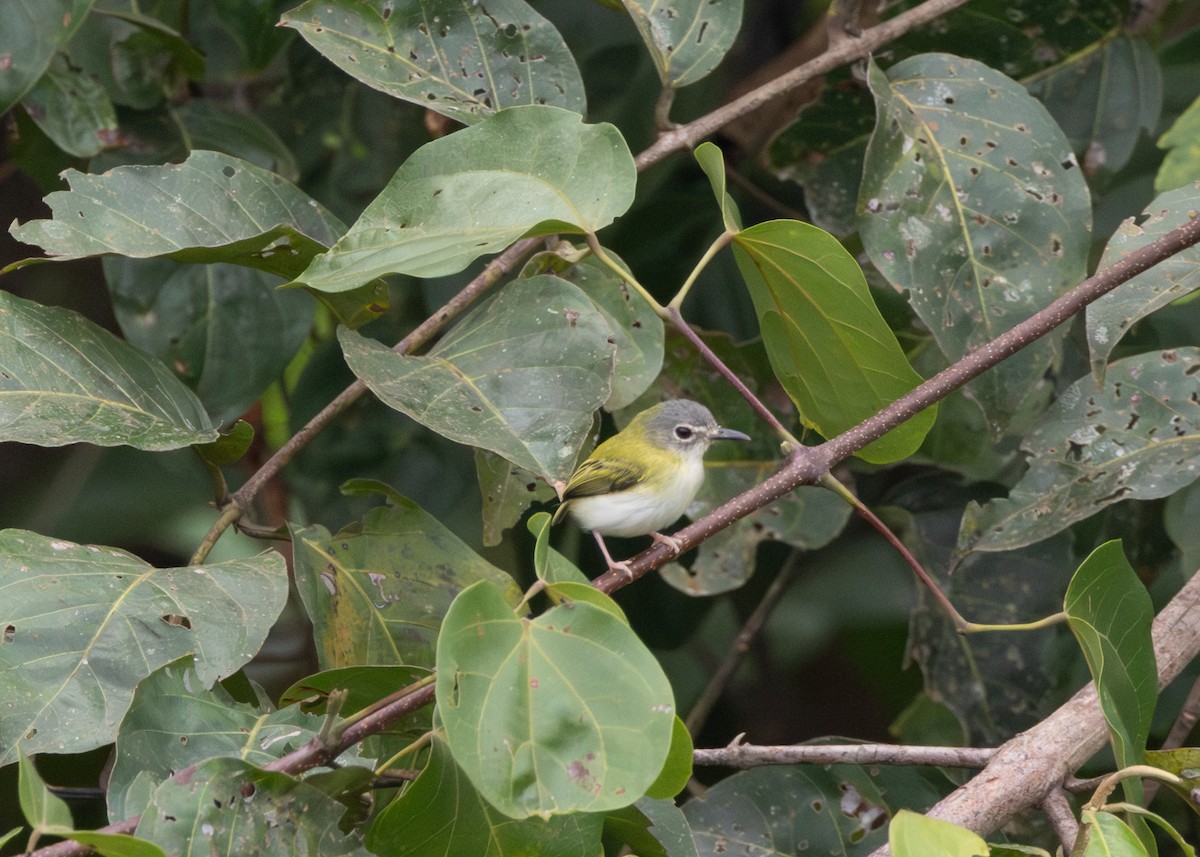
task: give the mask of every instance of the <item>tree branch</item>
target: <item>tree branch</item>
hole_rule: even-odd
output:
[[[721,766],[743,769],[766,765],[812,764],[817,765],[849,764],[864,765],[914,765],[971,768],[984,768],[998,751],[988,748],[895,745],[889,744],[850,744],[770,746],[735,743],[723,748],[693,750],[693,764]]]

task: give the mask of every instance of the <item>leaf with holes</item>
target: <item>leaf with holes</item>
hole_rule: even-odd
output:
[[[1063,601],[1070,625],[1082,648],[1097,689],[1101,707],[1108,725],[1118,768],[1142,763],[1157,698],[1157,670],[1151,631],[1154,613],[1149,594],[1124,555],[1119,541],[1109,541],[1099,547],[1078,567]]]
[[[1045,306],[1084,277],[1091,223],[1089,192],[1066,138],[1042,105],[1013,80],[975,61],[943,54],[914,56],[884,72],[872,63],[869,78],[877,109],[876,129],[869,144],[859,202],[859,227],[870,259],[896,288],[909,291],[910,301],[949,359],[957,360]],[[971,383],[970,390],[993,424],[1004,427],[1044,392],[1043,375],[1057,361],[1062,329],[1029,346]]]
[[[1129,160],[1142,132],[1153,133],[1158,121],[1163,99],[1163,83],[1159,63],[1153,49],[1141,38],[1119,34],[1111,38],[1102,38],[1058,64],[1025,80],[1030,94],[1041,100],[1067,136],[1075,152],[1081,154],[1089,173],[1103,169],[1111,173],[1119,171]]]
[[[296,282],[327,292],[346,291],[388,272],[430,277],[456,273],[484,254],[498,252],[523,235],[596,232],[626,211],[633,199],[635,176],[634,161],[620,132],[608,123],[585,125],[579,115],[555,107],[514,107],[500,112],[477,124],[422,146],[404,164],[349,231],[327,254],[317,257]]]
[[[443,617],[459,591],[482,578],[494,582],[515,602],[520,595],[509,575],[482,559],[448,530],[411,500],[392,494],[386,506],[370,510],[362,521],[331,535],[324,526],[292,527],[296,585],[313,627],[318,660],[322,669],[367,665],[433,665],[434,648]]]
[[[522,0],[400,0],[384,4],[359,0],[311,0],[284,14],[280,24],[294,28],[317,50],[351,76],[376,89],[470,125],[503,108],[519,105],[551,105],[586,114],[584,86],[573,56],[554,26]]]
[[[626,623],[612,613],[586,602],[564,603],[531,620],[517,616],[499,589],[485,581],[465,589],[448,612],[438,641],[436,696],[452,755],[477,790],[497,809],[513,818],[542,817],[574,812],[600,812],[626,806],[640,798],[659,776],[670,746],[675,714],[671,686],[656,659]]]
[[[753,300],[767,352],[775,374],[799,410],[802,421],[828,438],[851,428],[914,388],[922,380],[912,367],[872,299],[862,269],[836,239],[816,227],[796,221],[780,220],[757,224],[734,235],[734,256]],[[915,452],[935,420],[936,409],[931,406],[857,453],[874,464],[898,460]]]
[[[169,450],[217,440],[218,432],[197,397],[162,364],[74,312],[56,307],[45,307],[0,290],[0,439],[53,447],[82,442],[102,446],[127,445],[146,450]]]
[[[650,0],[644,3],[637,0],[622,0],[652,57],[663,85],[678,89],[702,79],[718,65],[732,45],[741,25],[743,0]]]
[[[250,559],[190,567],[157,569],[120,550],[55,540],[21,530],[0,531],[0,684],[7,707],[0,724],[0,764],[10,763],[18,740],[27,752],[75,753],[111,743],[139,681],[164,664],[192,653],[199,681],[206,685],[237,670],[255,655],[286,601],[287,575],[282,556],[271,551]]]
[[[1136,355],[1110,364],[1102,390],[1089,375],[1070,386],[1027,435],[1023,447],[1031,456],[1028,470],[1006,498],[993,500],[983,506],[971,502],[964,513],[958,544],[958,552],[1008,550],[1044,539],[1122,499],[1153,499],[1169,496],[1200,477],[1200,347]]]
[[[1099,384],[1103,382],[1109,357],[1120,340],[1137,321],[1200,288],[1200,249],[1194,244],[1132,278],[1089,305],[1086,312],[1088,342],[1093,372]],[[1133,251],[1153,242],[1187,222],[1200,204],[1200,183],[1193,182],[1187,186],[1161,194],[1138,217],[1125,220],[1107,244],[1098,269],[1107,269]]]
[[[593,413],[609,396],[613,357],[610,327],[591,302],[574,286],[559,278],[545,275],[512,282],[464,317],[427,355],[402,355],[345,328],[338,334],[350,369],[384,402],[447,438],[494,452],[544,479],[567,479],[593,425]]]
[[[365,843],[378,857],[445,857],[449,855],[481,855],[488,857],[507,855],[536,854],[540,857],[572,857],[601,853],[600,840],[603,815],[576,812],[547,819],[529,818],[515,819],[502,813],[479,793],[456,763],[443,739],[434,732],[429,761],[411,786],[381,812],[366,834]]]
[[[483,526],[482,538],[484,546],[491,547],[502,543],[504,531],[513,527],[532,504],[538,502],[546,503],[557,498],[554,490],[543,480],[539,479],[530,472],[511,463],[501,456],[481,449],[475,449],[476,471],[481,491]]]
[[[101,152],[108,140],[115,139],[118,131],[114,107],[103,87],[87,74],[71,66],[64,55],[58,54],[53,59],[46,73],[24,97],[22,106],[37,125],[61,150],[77,158],[89,158]]]

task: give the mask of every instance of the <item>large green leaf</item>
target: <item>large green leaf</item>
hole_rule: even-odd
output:
[[[151,782],[156,786],[187,765],[217,756],[231,756],[263,767],[314,738],[323,723],[321,718],[290,707],[276,712],[267,706],[238,703],[219,683],[206,690],[190,659],[185,657],[162,667],[139,683],[117,736],[115,758],[106,792],[109,818],[122,819],[140,815],[144,807],[135,799],[129,800],[129,789],[140,776],[139,787]]]
[[[1200,96],[1174,121],[1171,127],[1157,140],[1157,145],[1167,152],[1155,178],[1155,189],[1160,192],[1194,184],[1200,180],[1200,137]]]
[[[1142,131],[1153,134],[1162,108],[1163,88],[1159,63],[1150,46],[1142,39],[1120,34],[1114,30],[1113,34],[1070,56],[1067,60],[1024,81],[1032,95],[1041,100],[1067,136],[1074,150],[1081,154],[1090,169],[1117,172],[1128,162]]]
[[[18,240],[41,247],[55,262],[113,253],[138,258],[165,256],[188,263],[233,262],[291,278],[304,269],[315,255],[334,243],[345,229],[338,219],[297,188],[272,173],[232,156],[196,149],[181,164],[119,167],[98,176],[69,170],[64,174],[71,190],[54,192],[45,197],[53,218],[28,222],[9,229]]]
[[[349,366],[382,401],[451,440],[487,449],[544,478],[566,480],[593,424],[592,413],[609,398],[612,358],[611,332],[606,320],[576,287],[556,277],[544,275],[512,282],[467,315],[427,355],[402,355],[344,328],[338,334]]]
[[[56,51],[67,42],[82,23],[94,0],[10,0],[4,10],[4,27],[0,34],[0,54],[4,57],[3,72],[0,76],[0,114],[6,113],[45,73]]]
[[[888,838],[891,853],[897,857],[989,857],[988,844],[974,832],[949,822],[924,816],[907,810],[900,810],[889,825]]]
[[[1120,340],[1137,321],[1200,288],[1200,249],[1193,245],[1134,277],[1089,305],[1086,312],[1088,341],[1093,372],[1100,383],[1104,380],[1107,361]],[[1147,206],[1139,217],[1126,219],[1109,241],[1098,265],[1098,269],[1106,269],[1133,251],[1161,238],[1164,234],[1184,224],[1200,204],[1200,183],[1195,181],[1186,186],[1163,193]]]
[[[643,798],[631,806],[606,814],[604,831],[606,839],[615,839],[640,857],[697,857],[697,851],[692,832],[682,811],[672,800],[658,800]]]
[[[683,807],[701,857],[719,857],[742,843],[753,843],[752,855],[774,856],[806,853],[847,857],[864,857],[886,842],[886,825],[890,815],[899,808],[924,809],[940,796],[918,771],[901,767],[868,769],[849,765],[830,766],[770,766],[745,771],[726,778]]]
[[[360,0],[310,0],[283,15],[281,23],[297,30],[313,47],[346,72],[371,87],[472,125],[499,109],[519,105],[551,105],[586,114],[584,86],[573,56],[555,27],[522,0],[488,0],[484,3],[461,0],[402,0],[385,4]]]
[[[120,550],[51,539],[20,530],[0,531],[0,627],[4,632],[4,644],[0,646],[0,693],[8,705],[0,726],[0,764],[12,761],[18,741],[27,752],[80,752],[112,741],[138,682],[165,663],[192,653],[199,681],[206,685],[235,671],[255,655],[286,601],[287,577],[283,557],[271,551],[250,559],[193,567],[157,569]]]
[[[1097,689],[1101,707],[1108,725],[1118,768],[1142,763],[1157,698],[1157,670],[1151,631],[1154,614],[1149,595],[1125,557],[1119,541],[1110,541],[1097,548],[1078,568],[1066,593],[1064,605],[1070,625],[1082,648]]]
[[[480,256],[501,250],[525,234],[596,232],[624,212],[632,202],[635,180],[634,161],[620,132],[610,124],[586,125],[578,115],[555,107],[533,106],[508,108],[470,127],[424,145],[412,155],[349,231],[327,254],[317,257],[296,281],[322,291],[346,291],[388,272],[427,277],[456,273]]]
[[[922,380],[911,366],[872,299],[864,275],[853,257],[834,238],[818,228],[797,221],[779,220],[759,224],[736,234],[733,251],[753,299],[763,337],[775,373],[799,409],[802,420],[828,438],[854,426],[915,387]],[[929,408],[857,453],[868,461],[879,463],[901,459],[915,452],[935,419],[936,408]]]
[[[61,150],[75,157],[85,158],[97,155],[105,146],[117,141],[117,121],[113,105],[102,87],[88,75],[70,66],[62,54],[55,57],[46,73],[24,97],[22,106],[37,125]]]
[[[718,65],[733,43],[741,25],[742,0],[621,0],[637,27],[650,53],[663,84],[675,88],[681,88],[702,79]]]
[[[1197,373],[1200,369],[1200,348],[1184,348],[1138,355],[1109,364],[1103,388],[1098,389],[1091,375],[1070,385],[1027,435],[1022,447],[1030,454],[1029,469],[1007,496],[981,506],[971,503],[965,511],[959,536],[959,551],[1002,551],[1039,541],[1122,499],[1153,499],[1168,496],[1198,479],[1197,456],[1200,452],[1200,397],[1197,393]]]
[[[453,599],[463,588],[483,578],[503,587],[513,602],[520,596],[511,577],[476,555],[451,532],[412,501],[392,495],[388,506],[372,509],[361,522],[332,535],[324,527],[292,528],[296,584],[313,625],[318,658],[323,669],[371,664],[432,665],[439,626]]]
[[[237,758],[215,758],[201,763],[185,777],[171,779],[159,786],[141,817],[135,834],[161,845],[169,854],[187,857],[216,853],[287,857],[302,854],[330,857],[370,857],[356,834],[342,833],[340,826],[345,807],[317,787],[283,774],[265,771]]]
[[[514,526],[534,502],[548,502],[557,498],[551,486],[528,471],[513,464],[501,456],[481,449],[475,449],[475,460],[482,500],[483,534],[483,545],[490,547],[502,543],[504,531]]]
[[[215,440],[219,434],[196,396],[162,364],[72,311],[26,301],[7,292],[0,292],[0,439],[52,447],[81,442],[104,446],[128,445],[147,450],[174,449]]]
[[[502,813],[481,796],[453,759],[444,740],[434,735],[429,761],[414,783],[380,813],[366,836],[366,844],[378,857],[446,857],[450,855],[470,855],[474,857],[509,857],[513,855],[536,854],[540,857],[585,857],[601,853],[600,835],[603,818],[599,814],[576,813],[545,819],[532,818],[514,819]]]
[[[1087,186],[1066,138],[1042,105],[1013,80],[977,62],[944,54],[911,57],[884,73],[872,64],[869,81],[878,107],[876,129],[868,149],[859,201],[859,227],[870,259],[896,288],[908,290],[912,305],[952,361],[970,352],[1034,313],[1083,278],[1090,241],[1090,202]],[[1062,330],[1038,341],[972,383],[971,391],[994,425],[1003,427],[1047,389],[1041,382],[1047,368],[1056,362]]]
[[[660,774],[670,745],[675,713],[671,687],[655,658],[625,622],[608,611],[584,602],[559,605],[532,620],[517,616],[501,591],[485,581],[464,590],[446,616],[437,651],[437,701],[453,757],[488,803],[513,818],[542,817],[579,811],[596,812],[627,806],[641,797]]]
[[[1150,853],[1130,826],[1118,816],[1108,812],[1085,809],[1081,814],[1082,823],[1074,852],[1079,857],[1150,857]]]

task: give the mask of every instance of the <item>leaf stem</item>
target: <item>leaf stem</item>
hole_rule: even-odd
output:
[[[659,317],[664,315],[664,307],[642,286],[633,273],[620,264],[606,252],[594,233],[585,233],[585,241],[595,257],[643,297]]]
[[[678,311],[701,272],[718,252],[730,243],[735,236],[734,232],[726,230],[714,240],[693,269],[675,296],[667,305],[668,310]]]
[[[431,743],[434,732],[432,730],[428,730],[415,740],[403,748],[375,769],[376,776],[384,776],[388,770],[392,768],[396,762],[408,755],[418,751]]]
[[[1162,782],[1180,788],[1186,788],[1186,781],[1176,775],[1162,769],[1149,765],[1139,764],[1125,767],[1106,776],[1102,779],[1091,799],[1084,805],[1083,810],[1098,810],[1106,804],[1108,798],[1116,788],[1123,780],[1133,778],[1147,778]]]

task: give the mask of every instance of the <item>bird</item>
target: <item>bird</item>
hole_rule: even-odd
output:
[[[571,475],[561,495],[562,500],[552,519],[552,525],[569,514],[581,528],[592,532],[610,570],[618,571],[633,579],[629,563],[614,561],[604,541],[604,535],[623,537],[650,535],[679,554],[681,542],[658,531],[683,515],[704,481],[703,457],[713,440],[751,440],[745,433],[719,426],[708,408],[692,400],[670,399],[639,412],[625,428],[599,445]]]

